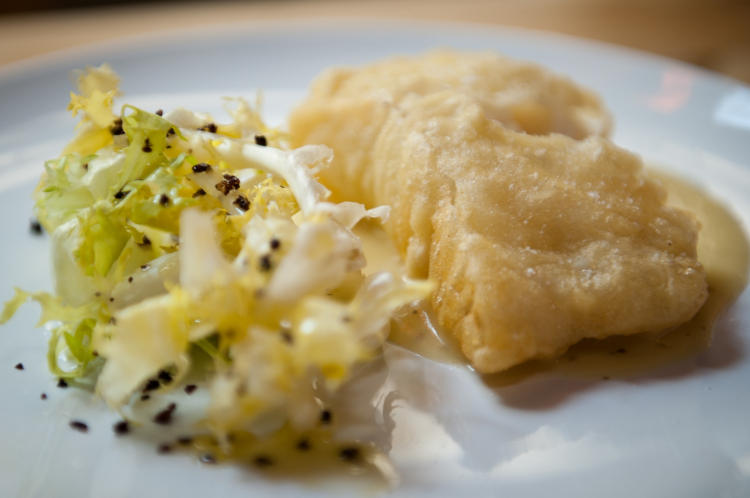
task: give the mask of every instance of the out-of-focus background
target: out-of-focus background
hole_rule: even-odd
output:
[[[176,27],[196,26],[195,36],[200,36],[199,25],[251,20],[320,17],[367,17],[466,21],[540,29],[618,44],[671,57],[716,71],[750,83],[750,0],[272,0],[238,1],[60,0],[0,0],[0,65],[56,50],[115,37]]]

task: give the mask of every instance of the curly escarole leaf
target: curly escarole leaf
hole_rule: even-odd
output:
[[[119,257],[130,237],[130,233],[125,228],[125,223],[112,219],[100,208],[96,208],[93,212],[82,224],[82,242],[77,254],[80,265],[85,269],[86,275],[95,275],[106,276],[114,263]]]
[[[117,314],[117,323],[104,328],[102,333],[96,340],[98,350],[108,359],[97,382],[97,391],[113,407],[120,407],[136,388],[161,369],[169,365],[176,365],[178,376],[173,380],[179,383],[179,377],[187,372],[190,363],[187,355],[188,343],[188,321],[184,315],[185,306],[171,294],[148,299],[138,304],[129,307]]]
[[[82,181],[85,171],[84,165],[96,156],[81,157],[77,154],[68,154],[56,160],[47,161],[44,166],[46,175],[38,187],[36,198],[35,213],[40,222],[49,233],[72,218],[80,211],[87,208],[93,204],[94,199],[91,193]]]
[[[57,320],[65,322],[81,320],[87,318],[91,318],[98,319],[102,314],[101,303],[89,303],[85,305],[77,307],[63,306],[61,298],[45,292],[27,292],[18,288],[14,288],[15,293],[14,297],[4,303],[2,313],[0,313],[0,326],[12,318],[21,305],[22,305],[30,299],[35,301],[41,305],[42,313],[36,326],[40,326],[52,320]]]
[[[123,109],[122,127],[129,141],[129,145],[125,149],[126,157],[125,164],[119,175],[117,184],[113,188],[113,192],[117,192],[127,184],[132,181],[144,179],[157,168],[167,162],[163,154],[166,147],[167,134],[170,130],[179,131],[171,123],[159,115],[147,112],[132,106],[126,105]],[[133,110],[132,114],[124,115],[127,109]]]
[[[52,335],[49,341],[47,357],[49,369],[56,376],[66,378],[77,378],[85,374],[87,366],[95,359],[92,337],[97,321],[106,319],[101,304],[97,302],[75,307],[63,305],[60,297],[53,296],[45,292],[30,293],[14,287],[15,293],[14,297],[5,302],[0,318],[0,325],[5,323],[12,318],[19,308],[30,299],[39,303],[42,309],[41,315],[37,326],[52,321],[59,321],[64,322],[52,330]],[[64,369],[57,363],[64,348],[68,350],[75,367],[68,369]]]
[[[98,357],[94,354],[93,343],[93,332],[97,322],[93,319],[87,318],[79,321],[64,324],[54,329],[48,344],[47,360],[49,370],[57,377],[71,379],[82,377],[86,373],[87,367]],[[60,363],[61,356],[67,360],[67,364],[63,367]]]
[[[109,128],[115,119],[112,109],[113,99],[118,93],[119,78],[107,63],[99,67],[88,67],[84,70],[70,73],[79,94],[71,93],[71,100],[68,107],[74,118],[80,111],[83,115],[75,136],[65,148],[62,154],[78,153],[83,155],[90,154],[113,143],[113,138]]]
[[[148,184],[152,195],[145,198],[136,198],[133,203],[130,218],[134,223],[140,224],[167,231],[177,234],[179,230],[179,220],[180,214],[185,207],[193,206],[210,201],[204,197],[192,198],[195,189],[184,185],[181,177],[176,176],[172,167],[160,167],[147,177],[144,183]]]

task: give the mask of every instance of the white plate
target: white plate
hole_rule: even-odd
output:
[[[109,61],[120,74],[129,102],[151,109],[178,105],[214,111],[220,95],[253,95],[256,87],[266,90],[266,114],[271,122],[280,122],[314,75],[331,64],[359,64],[394,53],[414,53],[436,46],[494,50],[547,65],[600,92],[617,118],[616,141],[700,184],[729,204],[746,228],[750,222],[750,90],[736,82],[672,61],[613,47],[548,34],[471,25],[317,20],[291,23],[214,26],[115,41],[59,53],[0,68],[0,283],[0,299],[9,299],[13,284],[32,290],[50,288],[46,238],[29,235],[30,194],[45,158],[55,157],[75,125],[64,110],[71,87],[65,74],[70,69]],[[664,371],[624,381],[588,382],[537,376],[510,387],[490,389],[468,370],[437,364],[390,348],[391,370],[375,401],[390,391],[400,392],[392,410],[391,457],[402,479],[393,496],[420,496],[693,497],[750,495],[750,368],[746,348],[750,333],[750,294],[746,291],[716,327],[716,344],[704,354]],[[143,438],[115,438],[109,428],[117,418],[87,393],[73,389],[59,390],[46,368],[44,331],[32,328],[38,312],[30,305],[0,331],[0,497],[158,497],[352,495],[348,486],[310,488],[293,480],[269,480],[243,468],[202,466],[186,456],[159,457]],[[67,427],[72,417],[86,420],[92,428],[85,436]],[[25,371],[13,370],[18,361],[24,363]]]

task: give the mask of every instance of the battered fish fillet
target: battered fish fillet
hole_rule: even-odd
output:
[[[358,70],[331,71],[315,84],[311,97],[294,112],[289,125],[297,143],[323,143],[333,147],[336,159],[324,176],[339,198],[375,205],[388,204],[394,209],[386,229],[405,258],[410,276],[428,277],[438,284],[431,300],[440,324],[453,331],[470,362],[481,372],[498,372],[529,359],[555,357],[583,338],[662,331],[692,318],[708,296],[705,271],[696,258],[698,225],[688,213],[666,206],[666,190],[643,174],[641,159],[597,135],[607,132],[610,120],[596,98],[544,70],[488,54],[440,53],[416,59],[396,59]],[[505,91],[517,96],[518,73],[532,86],[525,107],[543,106],[553,117],[546,131],[564,131],[580,140],[558,133],[534,135],[516,131],[523,121],[499,114],[493,102],[511,102]]]

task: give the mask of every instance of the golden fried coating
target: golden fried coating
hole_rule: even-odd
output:
[[[323,143],[332,147],[337,158],[325,176],[339,197],[374,205],[389,204],[394,208],[386,229],[405,258],[410,276],[428,277],[438,284],[431,300],[441,324],[454,332],[464,353],[480,372],[497,372],[532,358],[552,358],[583,338],[662,331],[692,318],[707,297],[706,273],[696,259],[697,225],[690,215],[666,205],[666,192],[643,173],[640,159],[597,135],[580,141],[557,133],[534,135],[512,130],[521,125],[499,118],[492,101],[505,101],[503,75],[525,73],[537,96],[552,111],[556,125],[545,130],[567,131],[575,137],[605,133],[610,120],[593,96],[542,70],[524,65],[525,71],[486,67],[522,64],[486,54],[439,53],[411,61],[414,74],[408,75],[406,59],[382,63],[357,71],[330,72],[314,86],[312,97],[292,114],[291,130],[299,143]],[[394,85],[398,74],[419,84]],[[450,66],[451,61],[462,61],[459,67]],[[587,129],[582,123],[600,124]],[[572,132],[569,123],[581,125]],[[586,114],[585,121],[572,118]],[[516,92],[512,77],[509,89]]]
[[[311,97],[293,114],[290,125],[297,144],[325,143],[336,151],[333,167],[321,172],[320,178],[332,192],[332,200],[339,201],[346,198],[360,198],[370,205],[375,203],[370,188],[372,172],[369,160],[380,129],[406,95],[424,95],[449,90],[469,96],[481,105],[487,118],[499,121],[508,129],[535,134],[560,133],[579,139],[592,135],[607,136],[611,127],[611,117],[595,94],[580,88],[568,80],[532,64],[516,61],[492,52],[470,53],[443,50],[429,53],[420,58],[400,57],[389,59],[361,68],[333,68],[321,74],[314,83]]]

